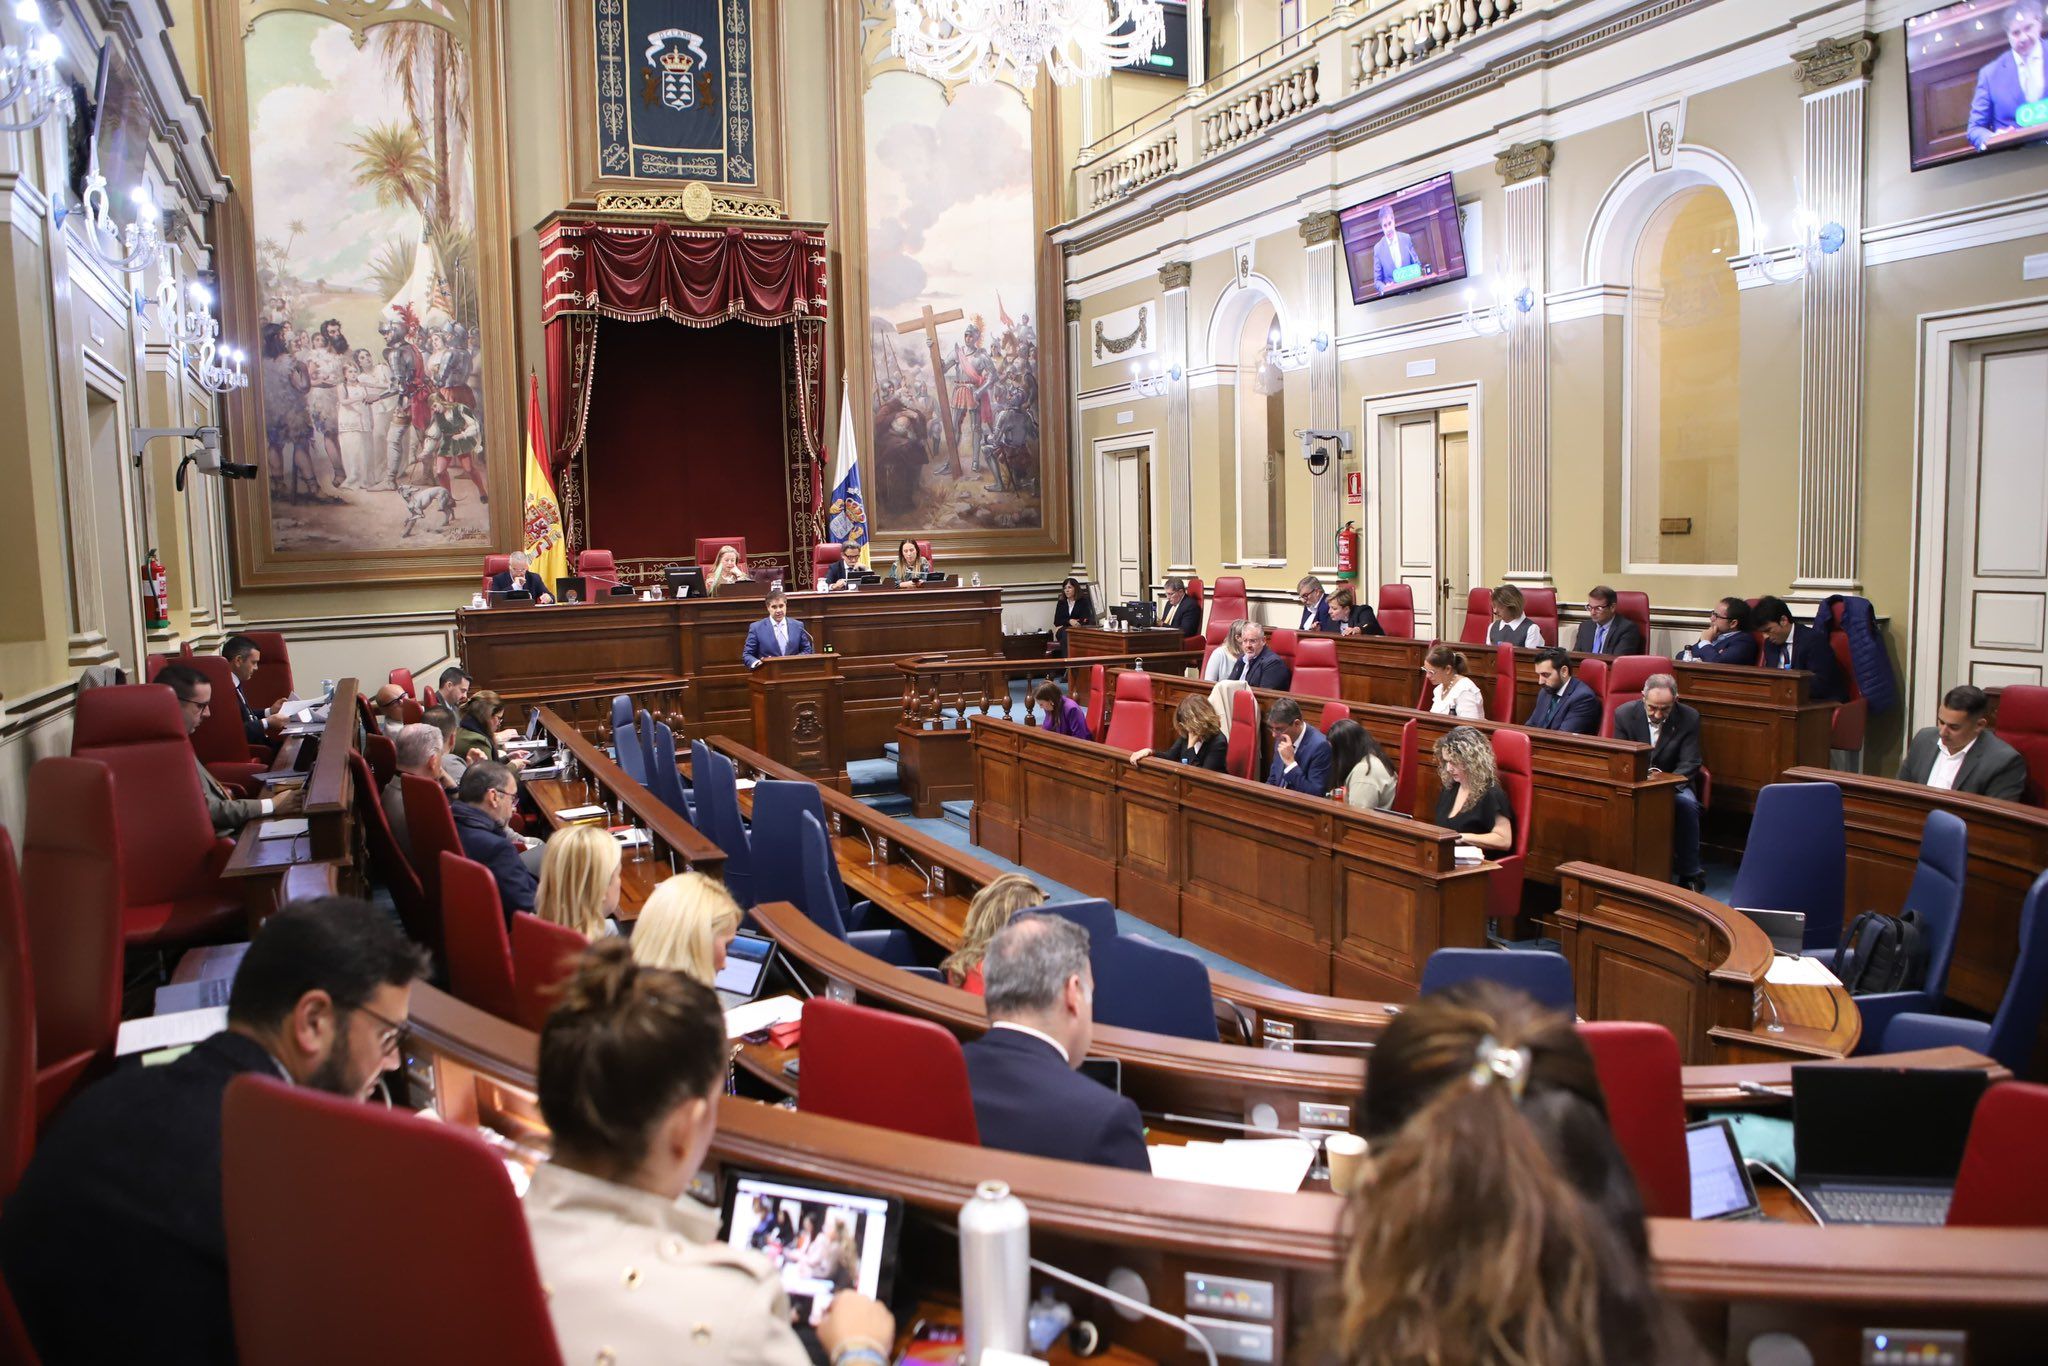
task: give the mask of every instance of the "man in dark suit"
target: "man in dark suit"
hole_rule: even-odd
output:
[[[1333,754],[1327,738],[1314,728],[1307,725],[1297,704],[1291,697],[1274,701],[1267,711],[1266,722],[1274,738],[1274,755],[1266,781],[1270,785],[1314,796],[1326,796],[1331,788],[1330,776]]]
[[[743,661],[748,669],[756,669],[764,658],[815,653],[815,647],[806,629],[800,621],[790,620],[787,615],[787,597],[782,591],[770,591],[766,601],[768,616],[752,624],[743,649]]]
[[[1972,685],[1959,685],[1948,690],[1937,711],[1937,725],[1921,729],[1912,740],[1898,774],[1900,780],[1938,788],[2016,801],[2022,799],[2027,779],[2026,758],[1988,729],[1988,694]]]
[[[1678,661],[1738,665],[1754,665],[1757,658],[1757,646],[1749,628],[1749,608],[1744,599],[1726,596],[1711,610],[1708,623],[1698,640],[1680,650],[1675,657]]]
[[[427,962],[390,917],[355,899],[333,897],[292,903],[266,921],[243,959],[232,986],[226,1027],[166,1066],[125,1065],[72,1100],[44,1135],[0,1222],[0,1266],[41,1359],[53,1366],[76,1362],[223,1363],[235,1360],[222,1210],[221,1130],[224,1091],[234,1077],[249,1072],[340,1095],[363,1097],[400,1061],[398,1045],[413,982],[426,976]]]
[[[283,708],[287,699],[280,698],[266,711],[257,711],[246,699],[245,688],[262,661],[259,647],[247,636],[233,635],[222,644],[222,655],[229,664],[235,683],[236,699],[246,740],[253,746],[274,747],[275,733],[281,731],[285,723]]]
[[[1700,856],[1700,807],[1696,790],[1704,764],[1700,741],[1700,719],[1697,710],[1679,702],[1676,680],[1669,674],[1655,674],[1645,680],[1642,697],[1618,707],[1615,714],[1614,737],[1651,745],[1650,772],[1682,775],[1688,784],[1674,793],[1674,881],[1696,892],[1704,888]]]
[[[194,753],[210,820],[216,833],[233,835],[249,822],[263,816],[296,814],[302,809],[303,789],[294,787],[273,797],[243,798],[233,795]],[[170,688],[179,702],[189,736],[211,712],[212,686],[209,679],[192,666],[174,663],[166,665],[158,674],[157,682]]]
[[[1329,603],[1318,576],[1310,575],[1303,578],[1297,585],[1297,595],[1302,607],[1302,613],[1296,629],[1301,632],[1334,630]]]
[[[1544,729],[1586,735],[1597,734],[1602,710],[1599,698],[1589,686],[1575,677],[1568,652],[1552,645],[1538,651],[1534,668],[1539,687],[1537,698],[1526,725],[1532,729]]]
[[[1817,628],[1795,624],[1790,606],[1775,596],[1766,596],[1758,601],[1752,620],[1765,636],[1761,663],[1763,668],[1808,670],[1812,675],[1809,692],[1810,700],[1842,702],[1847,700],[1833,651],[1825,634]]]
[[[514,912],[534,909],[538,878],[522,856],[523,851],[507,828],[517,808],[517,780],[510,766],[488,759],[470,763],[464,771],[451,811],[464,856],[488,868],[494,876],[508,927]]]
[[[1062,1160],[1149,1171],[1143,1122],[1134,1102],[1076,1072],[1092,1040],[1092,978],[1087,931],[1058,915],[1019,915],[991,939],[983,961],[986,1009],[991,1029],[963,1049],[980,1137],[983,1146]]]
[[[508,558],[508,568],[495,574],[490,582],[489,591],[493,593],[526,592],[536,603],[545,604],[553,601],[545,583],[538,574],[531,572],[529,559],[524,552],[515,551]]]
[[[2048,97],[2048,67],[2044,67],[2042,44],[2043,11],[2039,0],[2014,0],[2004,16],[2004,30],[2009,49],[1979,70],[1964,136],[1976,150],[1983,151],[1993,140],[2010,141],[2010,137],[1999,137],[2019,129],[2018,110]]]
[[[1587,602],[1588,620],[1579,624],[1573,649],[1578,653],[1614,656],[1646,653],[1642,631],[1633,620],[1616,614],[1618,596],[1612,587],[1601,585],[1589,590]]]
[[[1191,639],[1201,635],[1203,630],[1201,606],[1188,595],[1185,581],[1178,577],[1169,577],[1165,582],[1165,608],[1161,615],[1161,624],[1175,628],[1186,638]]]
[[[1253,687],[1279,691],[1285,691],[1291,682],[1292,673],[1290,665],[1267,647],[1265,627],[1261,623],[1247,621],[1241,633],[1242,656],[1229,675],[1230,679],[1241,680]]]

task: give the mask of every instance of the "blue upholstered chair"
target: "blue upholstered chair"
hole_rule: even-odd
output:
[[[695,812],[680,778],[672,729],[665,723],[653,722],[650,727],[652,735],[652,752],[648,783],[650,790],[675,812],[694,824]]]
[[[727,855],[722,878],[728,890],[742,908],[754,905],[752,847],[738,807],[735,770],[729,758],[711,751],[701,739],[691,741],[699,828]]]
[[[1570,963],[1561,953],[1537,950],[1512,951],[1478,948],[1442,948],[1431,953],[1426,961],[1419,992],[1428,996],[1469,980],[1488,980],[1522,991],[1546,1007],[1575,1014],[1576,999]]]
[[[647,780],[646,766],[638,738],[638,732],[631,695],[621,694],[614,697],[612,705],[612,724],[613,746],[618,765],[630,777],[644,785]]]
[[[2048,1007],[2048,899],[2048,871],[2033,882],[2023,904],[2020,921],[2018,953],[2003,1000],[1992,1020],[1987,1023],[1932,1014],[1904,1013],[1891,1019],[1882,1036],[1884,1053],[1957,1045],[1991,1056],[2020,1076],[2027,1072],[2044,1009]]]
[[[1803,912],[1806,916],[1804,946],[1809,950],[1836,947],[1844,925],[1845,863],[1844,809],[1840,788],[1831,783],[1782,783],[1766,785],[1759,793],[1749,835],[1728,904],[1736,908]]]
[[[1031,910],[1038,913],[1057,913],[1082,925],[1090,934],[1092,940],[1116,938],[1120,933],[1114,910],[1106,899],[1092,898],[1077,901],[1041,904]]]
[[[1890,1020],[1904,1013],[1940,1013],[1962,908],[1968,837],[1966,822],[1948,811],[1933,810],[1927,815],[1914,876],[1901,907],[1915,911],[1925,936],[1926,972],[1920,989],[1860,995],[1855,999],[1863,1025],[1857,1053],[1877,1053]],[[1838,949],[1825,949],[1807,954],[1834,971]]]
[[[641,759],[642,771],[639,781],[652,790],[655,770],[654,735],[654,722],[647,709],[638,709],[636,731]]]
[[[811,920],[834,937],[878,959],[899,966],[909,966],[917,962],[913,942],[907,930],[899,928],[848,930],[841,915],[833,883],[833,860],[824,826],[809,812],[797,813],[797,846],[801,876],[800,895],[789,899]]]
[[[756,903],[782,901],[803,905],[804,876],[799,846],[802,827],[799,817],[807,813],[826,829],[826,813],[817,785],[808,781],[759,780],[753,790],[751,841],[755,853],[754,896]],[[862,929],[872,904],[864,900],[855,904],[846,888],[835,859],[828,860],[827,874],[844,927],[850,931]]]
[[[1214,1042],[1219,1040],[1208,968],[1192,955],[1118,933],[1114,913],[1106,901],[1089,900],[1033,907],[1028,913],[1058,915],[1076,922],[1089,932],[1091,969],[1094,980],[1094,1020],[1099,1024]]]

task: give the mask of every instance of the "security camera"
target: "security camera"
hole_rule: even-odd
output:
[[[1302,446],[1302,455],[1313,474],[1319,475],[1328,471],[1333,455],[1349,453],[1352,448],[1352,438],[1348,429],[1303,429],[1296,432]]]
[[[195,443],[182,458],[174,474],[174,487],[182,493],[188,471],[195,468],[201,473],[229,479],[255,479],[259,472],[258,465],[234,463],[221,459],[221,430],[216,426],[203,426],[168,428],[133,428],[132,447],[136,468],[141,466],[144,449],[149,442],[161,437],[181,438]]]

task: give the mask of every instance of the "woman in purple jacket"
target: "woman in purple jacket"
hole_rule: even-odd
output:
[[[1081,739],[1092,739],[1085,708],[1066,695],[1055,681],[1048,680],[1040,684],[1034,695],[1035,701],[1045,710],[1044,728],[1054,733],[1069,735]]]

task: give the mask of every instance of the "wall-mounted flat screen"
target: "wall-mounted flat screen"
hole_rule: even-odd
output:
[[[1164,0],[1161,6],[1165,37],[1149,56],[1130,66],[1120,69],[1131,73],[1167,77],[1186,82],[1189,78],[1188,14],[1185,0]],[[1205,39],[1210,26],[1206,16],[1202,27]],[[1127,31],[1128,24],[1117,32]]]
[[[1905,29],[1911,164],[1915,171],[2012,147],[2048,141],[2048,61],[2043,52],[2043,0],[1963,0],[1909,19]]]
[[[1376,299],[1465,278],[1468,272],[1451,174],[1447,173],[1352,207],[1340,213],[1340,230],[1354,302],[1362,304]]]

